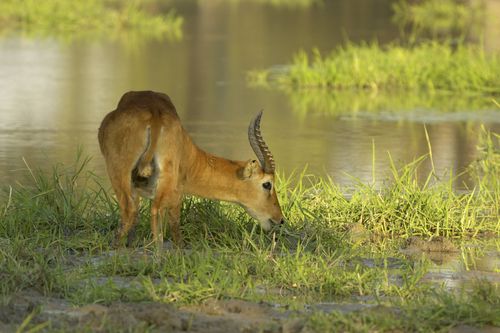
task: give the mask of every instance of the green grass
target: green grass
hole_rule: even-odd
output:
[[[482,325],[500,326],[500,294],[498,289],[486,283],[484,284],[478,283],[470,293],[451,294],[440,291],[428,291],[412,299],[385,303],[370,311],[345,314],[338,312],[334,312],[330,314],[316,313],[309,318],[306,326],[317,332],[415,332],[447,332],[452,328],[459,325],[484,326]]]
[[[424,35],[429,35],[434,38],[441,36],[461,36],[463,37],[480,35],[484,27],[484,23],[487,17],[483,1],[479,0],[466,1],[448,0],[425,0],[417,2],[410,2],[402,0],[393,4],[392,8],[394,12],[393,21],[403,29],[408,27],[410,30],[410,37],[415,38]]]
[[[481,153],[482,156],[487,158],[481,158],[476,161],[469,167],[469,172],[478,184],[494,189],[500,187],[500,180],[498,176],[500,175],[500,151],[499,147],[500,143],[500,135],[497,133],[491,133],[487,135],[483,128],[483,133],[480,137],[478,149]],[[499,200],[498,196],[495,200]]]
[[[194,198],[185,199],[182,213],[182,228],[189,250],[183,251],[173,250],[158,254],[150,247],[149,208],[145,203],[141,210],[142,221],[137,230],[138,241],[133,248],[111,252],[110,244],[120,217],[115,200],[103,186],[102,181],[87,169],[88,160],[79,158],[73,167],[57,166],[49,173],[29,168],[30,182],[3,187],[0,206],[0,299],[4,302],[19,290],[32,290],[69,300],[75,304],[152,301],[181,305],[201,303],[208,299],[242,299],[277,303],[301,310],[307,304],[336,301],[351,301],[357,297],[369,297],[367,302],[396,309],[396,313],[380,311],[365,312],[360,316],[339,313],[307,315],[307,325],[317,331],[344,329],[350,331],[366,329],[440,330],[460,323],[498,325],[498,291],[495,285],[483,282],[479,287],[493,292],[480,294],[467,292],[461,296],[421,281],[429,266],[428,259],[410,259],[398,250],[409,237],[419,236],[425,239],[443,236],[458,242],[499,233],[500,189],[497,180],[499,166],[499,136],[489,133],[482,133],[481,158],[466,171],[477,183],[468,193],[454,193],[451,182],[438,182],[433,171],[422,179],[417,170],[426,157],[432,159],[432,153],[400,168],[393,164],[391,177],[383,189],[360,183],[349,191],[349,197],[330,180],[302,174],[279,178],[279,192],[289,225],[274,234],[264,233],[238,206]],[[435,313],[427,319],[424,314]],[[482,298],[473,295],[491,295]]]
[[[154,14],[146,11],[143,1],[123,1],[77,0],[73,1],[57,0],[5,0],[0,3],[0,32],[5,34],[11,32],[20,32],[29,36],[60,36],[66,38],[72,38],[82,36],[90,36],[113,37],[124,33],[137,34],[147,38],[164,38],[177,39],[182,36],[182,29],[183,18],[171,11],[165,15]]]
[[[480,47],[471,45],[458,45],[454,47],[441,43],[429,42],[411,47],[402,47],[397,45],[381,46],[376,43],[356,45],[352,44],[338,48],[328,55],[323,57],[316,49],[311,56],[303,51],[296,54],[290,64],[283,68],[273,68],[266,70],[249,71],[248,78],[251,84],[259,86],[267,86],[298,90],[313,89],[340,90],[354,90],[410,92],[426,91],[431,93],[439,91],[474,94],[500,94],[500,54],[486,54]]]
[[[281,8],[306,8],[316,4],[321,4],[324,0],[226,0],[227,2],[234,3],[242,3],[247,2],[252,3],[250,2]]]

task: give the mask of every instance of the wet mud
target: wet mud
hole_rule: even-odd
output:
[[[78,307],[71,305],[68,301],[51,297],[47,297],[33,291],[24,291],[11,296],[10,300],[4,305],[0,306],[0,332],[16,332],[22,323],[31,316],[30,325],[42,327],[48,330],[106,332],[124,331],[131,332],[202,332],[286,332],[290,333],[299,332],[304,332],[305,319],[300,319],[298,312],[278,309],[270,304],[266,303],[256,303],[240,300],[208,300],[202,304],[179,307],[170,304],[151,302],[125,303],[115,302],[108,305],[92,304]]]
[[[397,312],[399,310],[378,305],[350,303],[321,303],[310,306],[301,311],[284,309],[268,303],[239,300],[220,300],[210,299],[201,304],[179,307],[169,304],[153,302],[142,302],[132,303],[114,302],[108,305],[92,304],[81,306],[73,306],[66,300],[44,296],[34,291],[23,291],[11,296],[8,302],[0,306],[0,332],[21,332],[23,327],[30,327],[33,331],[90,332],[199,332],[213,333],[217,332],[268,333],[309,333],[314,332],[307,324],[307,319],[310,314],[318,311],[329,313],[334,311],[343,313],[369,311]],[[465,325],[453,327],[449,332],[458,333],[466,332],[485,333],[500,333],[500,328],[488,326],[479,328]]]

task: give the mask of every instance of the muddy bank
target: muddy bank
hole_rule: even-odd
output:
[[[0,306],[0,333],[21,332],[29,330],[47,332],[57,331],[68,332],[200,332],[213,333],[217,332],[272,333],[304,333],[317,332],[308,325],[308,318],[315,312],[329,313],[335,312],[360,314],[371,311],[396,314],[400,309],[372,304],[338,303],[321,303],[308,306],[300,311],[261,302],[253,302],[233,299],[227,300],[210,299],[201,304],[179,307],[169,304],[153,302],[140,302],[134,303],[114,302],[108,305],[92,304],[81,306],[74,306],[66,300],[45,296],[33,291],[24,291],[12,295],[9,300]],[[500,332],[500,328],[489,326],[479,328],[466,325],[459,325],[450,329],[449,332],[466,332],[487,333]]]
[[[169,304],[149,302],[129,303],[115,302],[107,306],[96,304],[92,304],[79,307],[71,305],[68,301],[56,298],[43,296],[35,292],[28,292],[24,291],[11,296],[9,301],[4,305],[0,306],[0,332],[16,332],[25,319],[33,314],[29,324],[34,326],[41,325],[47,330],[107,332],[115,331],[142,332],[146,330],[154,332],[285,332],[304,332],[305,319],[300,319],[300,313],[291,311],[279,309],[267,303],[255,303],[239,300],[209,300],[200,305],[192,305],[179,308]]]

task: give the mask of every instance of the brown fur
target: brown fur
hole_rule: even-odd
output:
[[[275,191],[266,191],[261,187],[264,182],[274,182],[274,174],[266,174],[256,161],[232,161],[211,155],[197,147],[182,126],[174,106],[169,97],[162,93],[147,91],[124,93],[115,110],[106,115],[100,126],[98,136],[101,151],[104,156],[108,173],[121,210],[121,224],[116,236],[116,246],[128,235],[129,245],[133,236],[133,230],[138,220],[138,209],[140,196],[152,198],[151,225],[154,239],[160,247],[163,240],[162,215],[164,211],[167,215],[173,240],[179,246],[183,245],[179,227],[180,211],[182,199],[185,194],[191,194],[208,198],[235,202],[240,204],[267,229],[269,222],[282,223],[283,217]]]

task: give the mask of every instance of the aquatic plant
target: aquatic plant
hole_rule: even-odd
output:
[[[257,3],[265,5],[269,5],[274,7],[283,8],[281,7],[288,8],[306,8],[316,4],[320,4],[325,0],[222,0],[232,3],[242,3],[246,2],[251,3]],[[207,0],[198,0],[201,1],[209,1]]]
[[[73,38],[79,36],[97,36],[110,38],[125,32],[139,33],[144,37],[177,39],[181,37],[183,18],[177,15],[173,10],[164,15],[152,14],[146,11],[140,0],[123,2],[118,1],[80,0],[73,1],[55,0],[43,0],[39,1],[31,0],[5,0],[0,3],[0,29],[2,33],[19,32],[31,36],[59,36],[67,38]]]
[[[392,8],[394,12],[393,21],[403,29],[409,26],[411,38],[427,34],[433,37],[458,35],[464,37],[471,35],[479,35],[483,29],[484,22],[487,17],[485,10],[484,2],[480,0],[465,1],[449,0],[425,0],[417,2],[409,2],[406,0],[402,0],[393,4]]]
[[[251,71],[248,75],[249,84],[260,86],[300,89],[322,89],[341,90],[352,89],[374,91],[384,90],[389,91],[426,91],[430,92],[441,91],[477,94],[494,94],[500,92],[500,54],[486,54],[480,47],[471,45],[452,45],[435,42],[428,42],[422,44],[406,47],[395,45],[381,46],[376,43],[356,45],[352,44],[337,48],[329,55],[323,57],[317,49],[310,55],[303,51],[297,53],[290,64],[285,67]]]

